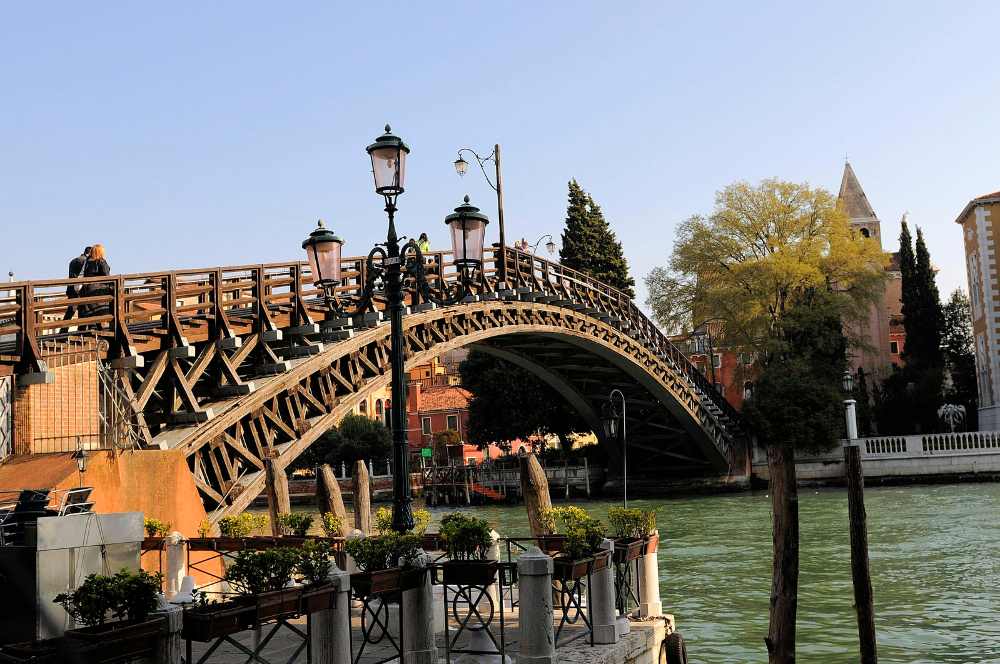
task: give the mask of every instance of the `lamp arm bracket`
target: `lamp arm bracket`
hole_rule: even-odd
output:
[[[498,191],[497,187],[489,176],[485,168],[485,163],[492,161],[495,163],[496,157],[496,148],[486,157],[482,157],[474,150],[470,148],[462,148],[457,151],[460,158],[463,152],[468,152],[472,154],[476,160],[486,180],[494,191]]]

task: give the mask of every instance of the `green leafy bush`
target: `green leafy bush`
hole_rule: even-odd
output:
[[[238,515],[223,517],[218,523],[221,535],[225,537],[230,537],[239,538],[248,537],[256,531],[265,529],[269,522],[267,515],[244,512]]]
[[[164,522],[160,520],[152,518],[144,518],[144,527],[147,537],[165,537],[170,531],[172,524],[168,522]]]
[[[457,512],[444,516],[441,522],[440,533],[445,542],[448,555],[451,560],[485,560],[488,552],[493,542],[489,523],[485,520]]]
[[[386,534],[355,539],[348,539],[345,543],[345,550],[354,560],[361,572],[369,573],[393,568],[401,565],[405,567],[410,566],[415,562],[420,551],[420,538],[412,534],[401,535],[391,531]]]
[[[656,510],[645,511],[637,509],[628,509],[620,507],[615,507],[608,510],[608,519],[611,530],[616,537],[640,539],[652,535],[656,528]]]
[[[566,541],[563,546],[561,552],[567,557],[574,560],[590,557],[599,551],[601,544],[606,536],[606,531],[601,521],[592,517],[584,509],[574,506],[552,508],[543,516],[556,526],[558,533],[566,536]]]
[[[106,621],[109,613],[118,620],[144,621],[157,605],[156,596],[162,586],[162,574],[152,574],[142,570],[135,572],[124,569],[112,576],[89,574],[78,588],[70,593],[63,593],[56,596],[54,602],[61,605],[74,620],[88,626],[100,625]]]
[[[326,582],[332,566],[329,545],[322,541],[312,540],[305,543],[299,551],[299,560],[296,570],[304,582],[311,584],[318,584]]]
[[[259,551],[243,550],[238,553],[235,560],[226,570],[225,579],[240,595],[251,595],[283,589],[292,578],[293,574],[300,562],[301,556],[298,550],[288,547],[276,547]]]
[[[392,533],[392,509],[386,506],[382,506],[377,509],[373,516],[373,522],[374,530],[381,535]],[[429,511],[425,509],[418,509],[413,511],[414,527],[411,533],[418,535],[423,535],[430,523],[431,519],[431,515]]]
[[[342,531],[343,525],[342,519],[332,512],[326,512],[321,515],[321,526],[326,537],[339,537]]]
[[[304,513],[280,513],[277,518],[278,524],[283,535],[304,537],[313,523],[313,517]]]

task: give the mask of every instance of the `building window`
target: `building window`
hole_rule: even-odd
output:
[[[375,406],[376,415],[381,417],[383,414],[383,403],[381,399],[378,399]]]
[[[359,405],[359,413],[365,415],[367,414],[367,401],[362,401]]]
[[[421,420],[421,430],[424,435],[431,435],[431,417],[422,417]]]
[[[866,238],[870,238],[870,233],[869,229],[865,228],[861,228],[860,232],[862,236]]]
[[[451,430],[458,431],[458,415],[447,415],[447,429]]]
[[[898,342],[896,341],[890,341],[890,353],[893,354],[897,354],[899,353],[899,349]]]
[[[715,353],[713,356],[713,368],[722,368],[722,355],[719,353]]]

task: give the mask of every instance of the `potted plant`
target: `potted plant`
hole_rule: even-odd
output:
[[[610,509],[608,513],[608,519],[615,541],[614,562],[619,564],[637,559],[646,553],[652,537],[655,537],[656,512],[616,507]],[[653,542],[653,551],[657,543]]]
[[[313,517],[304,513],[282,513],[278,515],[277,520],[281,533],[283,537],[295,537],[304,538],[313,523]]]
[[[189,539],[189,550],[220,550],[225,551],[238,550],[250,547],[269,547],[274,540],[255,542],[247,540],[254,532],[264,530],[268,525],[268,516],[261,514],[245,513],[223,517],[218,523],[220,536],[215,538],[207,537],[207,533],[211,530],[211,524],[204,524],[199,529],[199,534],[206,532],[205,537]]]
[[[163,540],[170,532],[172,524],[168,522],[164,522],[158,519],[152,518],[144,518],[144,528],[146,536],[142,545],[144,550],[153,550],[162,548]]]
[[[607,566],[610,552],[599,548],[607,534],[603,524],[589,515],[584,509],[576,507],[567,507],[552,509],[554,519],[565,536],[561,551],[554,558],[554,578],[563,581],[577,579],[591,572],[600,570]]]
[[[321,540],[312,540],[304,543],[299,552],[299,560],[296,570],[304,586],[301,597],[301,608],[300,613],[308,614],[321,610],[333,608],[336,592],[335,588],[329,581],[329,574],[332,566],[330,557],[332,552],[328,543]]]
[[[420,538],[416,535],[391,532],[386,534],[349,540],[345,544],[345,550],[354,560],[360,572],[351,575],[351,587],[358,596],[363,598],[373,595],[405,590],[417,587],[422,579],[425,569],[413,567],[419,553]]]
[[[144,656],[150,654],[163,625],[163,618],[149,619],[149,614],[155,610],[162,583],[162,575],[149,573],[143,570],[135,572],[124,569],[112,576],[90,574],[81,586],[71,593],[60,594],[54,599],[76,620],[86,626],[65,631],[61,654],[65,661],[85,663]],[[110,613],[113,620],[107,620]]]
[[[443,583],[447,585],[472,586],[487,586],[495,581],[498,565],[497,561],[488,560],[487,555],[493,543],[491,530],[488,521],[456,512],[444,517],[441,522],[440,536],[444,544],[449,560],[443,564]]]
[[[330,538],[336,538],[341,536],[343,525],[342,519],[333,512],[324,512],[320,518],[320,524],[325,537]]]
[[[225,578],[232,588],[242,596],[238,601],[256,606],[256,622],[273,617],[298,613],[302,591],[300,587],[289,587],[294,573],[300,562],[301,555],[298,550],[287,547],[274,547],[264,550],[241,549],[226,571]]]
[[[62,644],[65,639],[57,638],[37,641],[9,644],[0,647],[0,662],[7,664],[62,664]]]

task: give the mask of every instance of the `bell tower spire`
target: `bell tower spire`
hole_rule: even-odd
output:
[[[876,240],[881,248],[880,221],[874,211],[850,163],[845,161],[840,191],[838,197],[838,203],[850,219],[851,228],[862,235]]]

